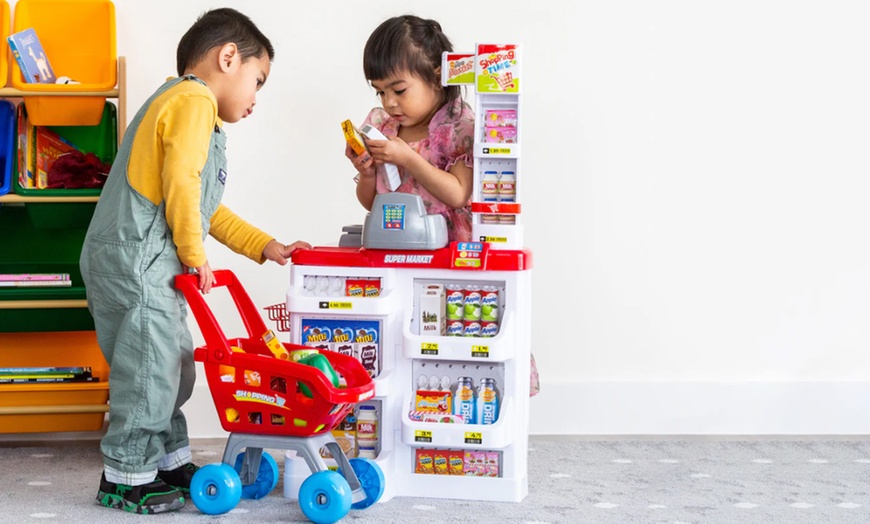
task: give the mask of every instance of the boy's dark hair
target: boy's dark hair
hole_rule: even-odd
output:
[[[391,18],[381,23],[373,32],[366,43],[364,50],[363,65],[366,80],[379,80],[401,71],[412,73],[433,86],[441,86],[441,79],[436,70],[441,64],[443,51],[453,52],[453,48],[449,39],[442,31],[441,26],[437,21],[426,19],[411,15],[406,15]],[[459,86],[442,87],[444,103],[458,99],[461,95]]]
[[[212,48],[232,42],[236,44],[243,62],[252,57],[256,58],[262,56],[264,52],[268,54],[270,61],[274,59],[274,50],[271,43],[247,16],[231,8],[221,8],[206,12],[200,16],[180,40],[177,49],[177,67],[178,75],[182,76],[187,69],[195,65],[203,59]]]

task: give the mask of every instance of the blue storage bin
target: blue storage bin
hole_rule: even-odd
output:
[[[14,157],[16,151],[15,114],[15,108],[12,103],[6,100],[0,100],[0,195],[4,195],[10,191],[12,184],[12,172],[15,158]]]

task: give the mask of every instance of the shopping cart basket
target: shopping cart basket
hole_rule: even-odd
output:
[[[312,522],[334,522],[344,517],[351,507],[361,509],[375,503],[383,493],[383,472],[374,461],[362,458],[349,459],[330,433],[357,404],[374,396],[374,384],[363,366],[352,357],[329,351],[321,352],[346,385],[337,388],[320,369],[300,363],[275,357],[262,337],[268,330],[252,301],[234,274],[228,270],[216,270],[214,287],[226,287],[240,315],[247,334],[246,338],[227,338],[198,288],[196,275],[178,275],[174,284],[184,295],[205,339],[205,346],[194,349],[194,359],[203,363],[209,388],[223,429],[230,433],[221,463],[204,466],[195,474],[191,483],[191,498],[200,511],[210,514],[221,514],[233,509],[242,498],[261,498],[274,489],[278,479],[277,463],[263,448],[293,450],[304,458],[312,473],[300,486],[299,502],[303,512]],[[318,452],[325,446],[336,462],[339,472],[330,471]],[[291,344],[282,344],[288,352],[313,348]]]

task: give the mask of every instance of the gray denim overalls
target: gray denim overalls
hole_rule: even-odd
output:
[[[84,243],[80,264],[86,287],[89,310],[94,318],[98,343],[110,367],[110,405],[108,430],[101,443],[105,466],[126,485],[140,484],[152,480],[158,469],[172,469],[180,464],[166,464],[165,455],[187,450],[189,444],[186,420],[180,409],[191,395],[195,379],[192,339],[186,323],[186,306],[183,296],[174,289],[173,278],[183,271],[165,215],[165,201],[157,207],[130,186],[127,175],[132,143],[144,115],[156,97],[181,81],[201,81],[191,75],[169,80],[152,95],[131,122],[98,203]],[[211,138],[207,161],[201,172],[201,219],[204,239],[209,230],[210,220],[221,200],[226,178],[225,133],[216,125]]]

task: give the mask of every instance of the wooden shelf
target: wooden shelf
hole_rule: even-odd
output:
[[[32,96],[40,96],[53,97],[57,96],[76,97],[96,97],[117,98],[120,94],[120,89],[116,88],[106,91],[81,91],[69,92],[61,91],[21,90],[10,87],[0,88],[0,97],[7,98],[26,98]]]
[[[99,196],[88,196],[74,197],[64,196],[60,197],[40,196],[24,196],[10,193],[2,196],[0,196],[0,203],[81,203],[96,202],[99,198]]]
[[[7,309],[78,309],[87,307],[87,300],[80,300],[70,299],[68,300],[5,300],[7,301],[0,300],[0,310]]]

